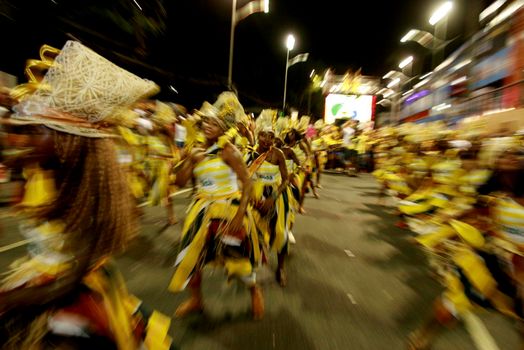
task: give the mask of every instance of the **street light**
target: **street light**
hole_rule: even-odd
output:
[[[399,78],[397,78],[393,80],[389,83],[388,82],[387,88],[391,89],[392,88],[400,83],[401,79]]]
[[[430,25],[435,25],[445,17],[446,17],[451,10],[453,6],[453,5],[452,1],[448,1],[444,3],[434,11],[429,20]]]
[[[434,11],[429,20],[429,23],[434,26],[434,30],[433,34],[434,38],[440,38],[445,41],[446,40],[447,22],[447,17],[449,13],[453,7],[453,1],[446,1]],[[437,66],[437,62],[441,60],[440,54],[444,51],[437,47],[437,40],[433,40],[432,65],[433,69]]]
[[[289,54],[291,50],[293,50],[295,43],[295,39],[293,35],[289,34],[287,38],[286,43],[287,53],[286,58],[285,79],[284,85],[283,106],[283,111],[285,111],[286,98],[287,90],[287,77],[289,65]]]
[[[291,34],[289,34],[286,41],[286,46],[289,52],[290,51],[294,49],[295,42],[295,39],[293,35]]]
[[[231,26],[230,35],[229,63],[228,68],[228,86],[231,90],[232,86],[233,55],[234,49],[234,31],[237,23],[244,19],[250,15],[256,13],[262,12],[267,13],[269,12],[269,0],[255,0],[248,3],[237,11],[237,0],[233,0],[232,3]]]
[[[411,63],[413,62],[413,56],[409,56],[403,60],[399,63],[399,68],[402,69],[403,69]]]

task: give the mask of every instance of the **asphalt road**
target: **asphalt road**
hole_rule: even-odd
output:
[[[355,178],[333,175],[323,175],[320,199],[306,198],[306,215],[298,216],[294,232],[297,242],[293,247],[288,262],[288,286],[283,289],[274,280],[275,259],[258,273],[258,279],[264,290],[266,313],[264,320],[256,322],[250,319],[250,300],[248,291],[237,282],[228,283],[222,270],[207,269],[204,278],[205,313],[172,322],[171,333],[175,343],[183,350],[259,350],[282,349],[318,350],[345,349],[405,349],[406,336],[430,313],[432,300],[442,291],[440,285],[429,276],[425,255],[408,240],[411,233],[394,227],[393,202],[390,198],[384,207],[378,203],[378,186],[370,175],[365,174]],[[130,290],[139,297],[150,307],[171,315],[178,304],[188,296],[186,292],[175,295],[170,293],[166,289],[172,274],[181,224],[163,230],[164,211],[160,208],[148,208],[144,217],[141,236],[118,261]],[[484,312],[478,315],[501,350],[518,349],[518,337],[512,322],[492,313]],[[483,349],[475,345],[466,327],[460,326],[446,331],[435,342],[433,349]],[[0,247],[17,242],[22,239],[16,231],[16,219],[3,215]],[[5,269],[9,261],[23,254],[25,247],[21,246],[0,253],[0,268]],[[181,219],[189,201],[187,193],[175,198],[176,212]]]

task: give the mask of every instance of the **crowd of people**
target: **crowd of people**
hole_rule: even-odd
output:
[[[60,50],[47,46],[42,47],[39,60],[32,60],[26,71],[29,82],[1,92],[2,172],[5,181],[21,180],[24,190],[13,197],[13,211],[21,222],[22,234],[30,241],[26,256],[13,262],[0,283],[0,336],[6,349],[69,348],[167,349],[174,348],[168,335],[170,317],[149,309],[127,291],[124,281],[112,261],[139,234],[139,221],[145,206],[165,207],[166,225],[177,224],[172,201],[175,191],[190,185],[193,199],[183,220],[180,245],[172,278],[167,288],[175,294],[188,288],[190,297],[175,310],[175,318],[201,312],[204,307],[201,289],[203,268],[210,265],[225,269],[228,279],[239,279],[251,293],[253,320],[263,319],[265,305],[262,290],[256,282],[257,269],[269,264],[271,254],[276,254],[275,280],[284,288],[287,283],[285,261],[294,238],[292,231],[298,213],[302,213],[305,194],[310,190],[316,194],[320,148],[313,150],[311,140],[305,137],[310,118],[277,117],[277,110],[264,109],[258,118],[246,114],[235,93],[226,90],[212,103],[204,102],[200,109],[189,112],[184,106],[150,99],[158,90],[158,86],[117,66],[78,42],[70,41]]]
[[[373,148],[376,168],[373,174],[382,185],[382,195],[388,194],[396,198],[399,220],[396,226],[409,229],[415,235],[414,241],[427,255],[433,274],[443,284],[444,292],[434,302],[434,312],[422,326],[410,335],[409,344],[411,349],[428,349],[441,328],[453,324],[458,320],[465,320],[479,308],[495,310],[520,322],[523,318],[524,244],[524,189],[522,181],[524,174],[524,148],[522,132],[507,130],[503,133],[491,133],[480,126],[449,129],[444,123],[436,122],[427,125],[405,124],[395,127],[385,127],[374,132]],[[483,339],[476,339],[482,345]]]
[[[332,126],[305,118],[279,117],[276,110],[264,109],[257,118],[246,113],[235,92],[223,91],[213,103],[204,102],[198,110],[189,111],[181,105],[151,99],[158,91],[156,84],[127,72],[76,41],[70,41],[60,50],[45,45],[40,52],[40,60],[31,60],[26,72],[30,82],[0,92],[2,144],[0,182],[21,181],[25,190],[13,198],[22,233],[29,243],[26,256],[13,262],[0,283],[0,338],[8,349],[71,348],[165,349],[174,348],[168,333],[171,318],[158,311],[151,311],[129,292],[111,259],[123,252],[139,233],[139,222],[145,206],[165,207],[166,225],[175,225],[179,218],[173,210],[172,196],[181,188],[192,187],[192,199],[182,223],[180,246],[168,288],[174,294],[188,289],[189,298],[174,311],[175,318],[203,311],[202,272],[206,265],[225,269],[227,278],[240,280],[250,292],[252,319],[263,319],[265,306],[263,291],[257,283],[257,271],[276,256],[275,281],[284,288],[287,284],[286,259],[295,240],[292,230],[299,214],[304,214],[304,201],[309,191],[317,198],[322,172],[329,169],[355,175],[362,171],[372,172],[382,186],[381,195],[397,198],[398,227],[411,229],[445,291],[434,303],[435,313],[409,337],[410,349],[427,349],[440,327],[465,318],[478,307],[494,309],[519,321],[524,317],[522,301],[524,262],[524,152],[522,132],[491,136],[476,128],[450,129],[443,123],[403,125],[372,130],[352,120]]]

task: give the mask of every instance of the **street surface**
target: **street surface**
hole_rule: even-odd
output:
[[[320,199],[306,198],[306,215],[298,217],[294,232],[297,242],[292,248],[287,266],[288,286],[283,290],[273,278],[277,260],[273,255],[270,266],[264,268],[257,275],[265,294],[266,314],[262,321],[256,322],[250,319],[250,300],[248,291],[237,282],[227,283],[222,270],[207,269],[204,279],[205,314],[172,321],[171,334],[175,342],[182,350],[256,350],[285,349],[309,350],[362,349],[383,350],[404,349],[407,335],[420,324],[430,311],[432,301],[441,291],[439,284],[430,277],[423,252],[409,241],[410,231],[395,228],[394,201],[388,197],[385,207],[379,204],[378,186],[371,175],[364,174],[354,179],[341,175],[323,175]],[[171,315],[178,304],[188,296],[187,292],[176,295],[167,292],[167,286],[172,274],[181,223],[163,230],[165,211],[161,208],[147,208],[140,237],[118,261],[130,290],[144,301],[147,306]],[[478,315],[489,332],[480,336],[494,337],[499,350],[518,350],[518,336],[513,323],[496,314],[481,311]],[[10,261],[24,253],[25,246],[11,247],[23,239],[17,232],[15,219],[8,216],[6,209],[1,209],[0,270],[4,272]],[[464,325],[445,331],[432,348],[438,350],[461,349],[497,349],[497,347],[478,347]],[[189,202],[189,192],[175,197],[176,214],[181,219]]]

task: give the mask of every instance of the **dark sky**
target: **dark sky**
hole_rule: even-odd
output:
[[[116,63],[136,73],[156,81],[163,89],[162,98],[182,103],[197,108],[204,99],[211,100],[225,87],[227,74],[231,4],[231,0],[136,0],[143,7],[141,12],[131,0],[0,0],[0,29],[10,50],[9,54],[2,53],[0,70],[21,76],[26,58],[37,58],[39,45],[46,43],[60,47],[67,38],[75,37]],[[362,68],[362,74],[381,76],[397,65],[401,58],[412,53],[417,59],[414,69],[422,72],[428,64],[428,52],[414,44],[400,44],[399,38],[411,28],[431,30],[427,20],[439,1],[429,0],[393,0],[389,1],[355,0],[270,0],[270,14],[254,14],[238,24],[235,32],[234,83],[245,106],[281,106],[286,53],[285,40],[288,33],[293,33],[297,39],[293,54],[310,52],[310,62],[294,65],[289,72],[289,103],[304,108],[307,83],[312,69],[322,72],[329,66],[341,75],[348,69]],[[493,1],[485,0],[455,0],[455,9],[449,19],[448,38],[457,37],[452,46],[456,47],[475,30],[479,11]],[[129,24],[144,14],[162,24],[159,33],[149,32],[144,33],[145,53],[136,51],[137,40]],[[166,89],[170,83],[179,91],[178,95]],[[163,3],[166,12],[159,11],[159,2]],[[240,7],[250,0],[238,0]]]

